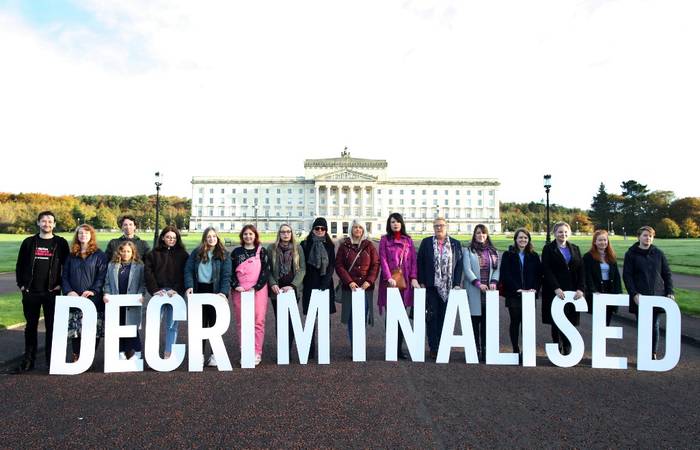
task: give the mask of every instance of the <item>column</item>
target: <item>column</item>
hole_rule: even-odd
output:
[[[314,188],[315,194],[314,192],[315,198],[315,213],[313,220],[314,218],[319,216],[320,207],[319,203],[320,199],[319,190],[320,192],[320,185],[314,184]]]
[[[350,217],[347,219],[350,220],[354,219],[354,212],[353,214],[354,208],[355,194],[353,185],[349,185],[349,195],[350,213]]]

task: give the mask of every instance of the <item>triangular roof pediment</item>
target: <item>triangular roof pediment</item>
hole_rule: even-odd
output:
[[[376,181],[378,178],[367,174],[352,170],[346,169],[342,169],[335,171],[322,174],[315,177],[315,180],[320,181]]]

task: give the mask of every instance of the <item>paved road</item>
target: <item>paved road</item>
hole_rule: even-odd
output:
[[[553,367],[543,354],[542,343],[548,341],[549,330],[538,323],[538,367],[530,368],[464,364],[463,354],[455,351],[450,364],[384,362],[384,328],[381,318],[368,331],[368,363],[352,363],[345,327],[339,324],[339,314],[333,315],[331,364],[300,366],[294,357],[290,366],[276,366],[274,319],[269,310],[263,365],[253,370],[187,372],[185,367],[171,373],[106,374],[95,371],[72,377],[50,376],[40,371],[27,375],[0,375],[4,409],[0,440],[7,447],[65,447],[69,446],[130,447],[233,447],[480,447],[578,447],[591,448],[630,447],[648,448],[669,447],[687,448],[697,446],[700,438],[700,383],[700,348],[683,344],[680,364],[668,373],[649,373],[636,371],[636,332],[627,322],[614,322],[624,327],[624,340],[611,340],[608,354],[629,357],[630,370],[603,370],[590,368],[590,316],[584,313],[580,327],[588,350],[581,365],[567,369]],[[224,338],[232,361],[239,357],[231,330]],[[507,314],[502,307],[501,342],[506,343]],[[102,371],[102,361],[95,363]]]

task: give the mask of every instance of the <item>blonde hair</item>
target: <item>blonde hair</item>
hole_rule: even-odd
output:
[[[290,243],[291,247],[293,264],[295,272],[300,271],[300,257],[297,250],[297,246],[295,237],[292,226],[288,224],[284,223],[280,225],[278,230],[276,239],[272,246],[272,257],[276,257],[277,252],[281,241],[281,231],[283,227],[289,228],[291,237]]]

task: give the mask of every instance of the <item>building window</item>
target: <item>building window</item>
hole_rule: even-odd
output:
[[[400,199],[400,205],[404,205],[404,199],[402,199],[404,198]]]
[[[471,191],[469,190],[467,190],[466,194],[467,196],[471,196]]]
[[[478,206],[481,207],[483,203],[481,199],[478,199]]]
[[[404,191],[402,188],[400,191],[400,195],[404,195]]]
[[[411,205],[415,205],[415,199],[411,199]]]
[[[232,194],[235,194],[236,193],[236,189],[234,187],[232,190]]]
[[[257,194],[258,192],[258,188],[255,188],[254,190],[254,194]]]
[[[221,190],[221,194],[224,194],[225,193],[225,189],[223,187]]]
[[[276,204],[280,205],[281,204],[281,200],[280,198],[276,198]]]
[[[388,202],[388,203],[390,206],[393,205],[393,199],[389,199]]]
[[[204,192],[204,188],[200,187],[198,191],[199,193],[203,193]]]
[[[444,205],[447,206],[449,206],[449,200],[447,199],[444,200]]]
[[[382,190],[381,189],[377,189],[377,194],[381,194],[382,192]]]
[[[460,199],[456,199],[456,205],[459,206],[460,204]]]
[[[288,194],[291,194],[292,193],[292,189],[290,187],[288,190]]]
[[[490,190],[489,193],[490,196],[495,196],[495,192],[494,190]]]
[[[411,191],[411,195],[415,195],[415,189],[412,189]]]
[[[269,189],[265,189],[265,193],[268,194],[269,194]]]
[[[422,195],[426,195],[427,191],[425,189],[423,190],[422,191]]]
[[[198,208],[197,213],[198,213],[197,215],[201,217],[203,215],[203,211],[202,208]]]
[[[303,188],[300,188],[299,190],[299,194],[303,194]]]
[[[248,199],[247,198],[243,198],[243,204],[246,205],[247,205],[248,202],[247,201]]]
[[[213,194],[214,191],[213,188],[210,188],[209,191],[210,194]]]
[[[203,198],[200,197],[198,200],[198,203],[201,204],[203,203]]]
[[[438,190],[437,192],[437,190],[433,190],[433,195],[437,195]]]
[[[225,208],[220,208],[220,216],[224,216],[225,214]]]
[[[269,204],[269,198],[265,198],[265,204]]]
[[[299,212],[298,216],[301,217],[303,217],[303,211],[299,211]]]
[[[460,194],[460,190],[456,190],[455,193],[458,197]]]
[[[244,188],[243,190],[243,194],[246,194],[247,192],[247,188]]]
[[[235,198],[231,198],[231,203],[234,204],[236,203],[236,199]]]
[[[445,195],[448,195],[448,191],[447,188],[444,192]]]
[[[213,204],[213,198],[209,198],[209,204]]]
[[[477,194],[478,196],[482,196],[483,191],[481,190],[479,190]]]

